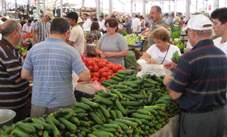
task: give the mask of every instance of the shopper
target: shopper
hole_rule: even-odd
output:
[[[128,46],[126,41],[121,34],[118,33],[118,23],[116,19],[115,18],[111,18],[106,20],[105,25],[107,29],[107,33],[102,36],[99,41],[97,45],[97,52],[102,58],[106,58],[108,60],[113,63],[123,65],[124,67],[124,57],[128,55]]]
[[[34,43],[38,43],[45,40],[49,35],[50,33],[50,20],[51,20],[53,15],[50,13],[49,12],[45,13],[42,17],[41,15],[41,20],[37,22],[36,23],[33,29],[32,28],[33,32],[33,37],[34,37],[33,39]]]
[[[163,83],[167,86],[168,92],[171,98],[177,102],[181,110],[179,128],[179,137],[224,137],[224,130],[226,122],[227,113],[225,107],[226,102],[227,80],[226,78],[227,74],[227,59],[225,54],[221,50],[216,47],[211,39],[212,33],[212,23],[209,18],[201,14],[192,16],[188,22],[187,27],[188,37],[189,41],[193,47],[192,50],[184,54],[181,58],[178,64],[175,72],[173,77],[166,76]]]
[[[64,41],[66,39],[69,28],[69,24],[65,19],[61,18],[56,18],[51,22],[50,34],[49,38],[43,42],[37,44],[32,47],[27,56],[22,70],[22,77],[29,80],[33,80],[32,97],[32,105],[31,116],[38,116],[55,111],[59,108],[68,106],[72,105],[75,101],[73,90],[72,81],[72,72],[74,72],[78,75],[80,80],[87,81],[91,78],[88,70],[82,61],[78,52]]]
[[[23,25],[22,30],[22,31],[25,35],[27,33],[31,33],[32,29],[32,24],[31,26],[32,20],[30,19]]]
[[[29,107],[30,95],[28,81],[20,79],[20,73],[22,65],[22,61],[17,49],[15,48],[19,43],[21,39],[21,29],[19,24],[15,21],[11,20],[7,20],[4,24],[0,25],[0,32],[3,36],[1,41],[0,39],[0,108],[3,109],[11,109],[15,111],[16,113],[15,121],[21,120],[29,116],[30,112]]]
[[[217,37],[219,37],[214,40],[215,47],[216,45],[219,48],[227,55],[227,8],[221,8],[214,10],[211,15],[211,19],[212,17],[214,31]]]
[[[152,32],[152,39],[154,40],[155,44],[154,44],[144,53],[143,54],[141,58],[142,59],[147,60],[145,61],[149,64],[163,64],[170,63],[172,62],[172,58],[175,52],[178,52],[179,55],[181,55],[179,48],[174,45],[173,46],[170,42],[170,32],[166,29],[164,27],[160,27],[156,29]]]
[[[85,40],[84,33],[82,28],[78,23],[77,25],[78,19],[79,18],[77,13],[75,12],[70,12],[68,13],[67,13],[66,17],[71,27],[72,27],[70,31],[70,35],[68,41],[68,43],[76,49],[77,49],[80,54],[82,55],[84,54],[85,46]]]

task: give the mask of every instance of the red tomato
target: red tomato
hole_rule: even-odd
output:
[[[109,73],[104,71],[101,75],[104,77],[108,77],[109,75]]]
[[[96,72],[98,72],[99,68],[97,65],[94,65],[93,67],[93,71]]]
[[[93,72],[95,73],[92,73],[94,77],[98,77],[96,78],[100,77],[100,74],[98,72]]]

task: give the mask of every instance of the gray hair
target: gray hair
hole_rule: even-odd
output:
[[[1,25],[0,26],[0,33],[4,36],[6,37],[12,33],[16,30],[19,30],[19,24],[14,20],[8,20]]]
[[[197,33],[197,35],[206,36],[212,36],[213,32],[213,30],[209,29],[211,30],[191,30]]]

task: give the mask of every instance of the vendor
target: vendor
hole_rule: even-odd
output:
[[[173,53],[178,52],[179,56],[181,54],[179,48],[176,46],[171,44],[170,41],[170,34],[168,30],[163,27],[160,27],[156,29],[152,32],[152,38],[155,43],[144,53],[143,54],[140,59],[144,59],[148,64],[166,64],[172,62]]]
[[[118,23],[116,19],[115,18],[111,18],[106,20],[105,25],[107,29],[107,33],[103,36],[100,39],[97,45],[97,47],[96,51],[102,58],[106,58],[109,61],[115,64],[119,64],[123,66],[124,66],[124,57],[128,55],[128,46],[126,41],[121,34],[118,33]]]

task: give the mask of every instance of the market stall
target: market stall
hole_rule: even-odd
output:
[[[142,136],[145,137],[160,132],[163,127],[168,123],[170,118],[177,114],[178,110],[175,104],[169,98],[162,82],[162,78],[154,76],[149,76],[147,75],[141,78],[137,78],[135,71],[120,71],[112,78],[101,83],[109,90],[107,91],[97,91],[94,96],[89,98],[81,98],[81,100],[75,103],[72,107],[61,109],[51,114],[40,117],[32,118],[28,118],[12,125],[3,127],[0,132],[3,137],[13,136],[26,137],[34,136],[73,137],[102,137],[133,136],[138,137]]]

